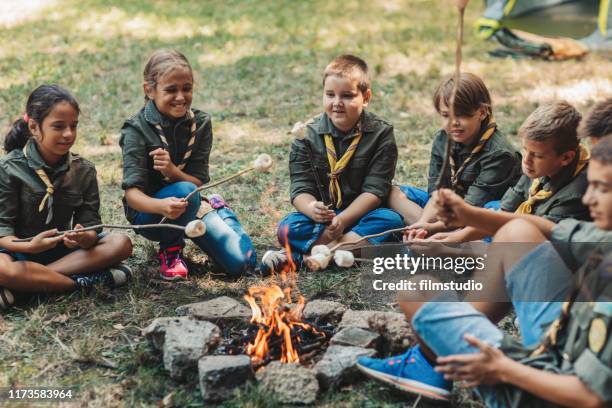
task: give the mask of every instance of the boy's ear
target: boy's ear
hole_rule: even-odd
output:
[[[367,91],[363,93],[363,106],[364,108],[367,107],[370,101],[372,96],[372,92],[371,89],[368,89]]]
[[[570,150],[565,152],[561,154],[561,164],[562,166],[566,166],[569,164],[575,159],[576,153],[574,150]]]

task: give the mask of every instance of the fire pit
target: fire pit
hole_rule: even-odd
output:
[[[227,344],[220,347],[218,352],[232,355],[245,354],[250,356],[255,370],[273,361],[278,360],[283,363],[300,363],[307,366],[312,366],[315,357],[325,349],[334,332],[334,327],[330,325],[320,326],[304,320],[302,316],[305,304],[305,299],[299,292],[296,285],[296,266],[292,259],[290,247],[286,246],[289,263],[277,276],[273,275],[268,283],[249,288],[248,293],[244,297],[250,306],[252,314],[249,325],[246,329],[238,330],[231,330],[227,333]]]

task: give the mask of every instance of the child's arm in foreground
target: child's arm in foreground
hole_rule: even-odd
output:
[[[566,375],[553,373],[527,366],[509,358],[500,350],[483,342],[471,335],[466,335],[465,340],[470,344],[478,348],[480,352],[472,354],[451,355],[437,358],[436,371],[444,373],[446,379],[456,381],[465,381],[468,387],[505,383],[513,385],[541,398],[560,405],[571,407],[605,407],[605,403],[575,375]]]
[[[504,211],[491,211],[488,209],[475,207],[466,203],[460,196],[447,189],[443,189],[433,194],[431,201],[435,202],[439,218],[444,221],[447,225],[462,226],[471,226],[488,235],[494,235],[498,229],[511,220],[519,218],[527,220],[533,224],[549,239],[555,223],[545,218],[529,214],[516,214]]]

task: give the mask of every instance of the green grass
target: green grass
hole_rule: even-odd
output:
[[[122,122],[142,105],[142,68],[148,54],[159,47],[175,47],[188,56],[196,73],[194,106],[212,113],[215,140],[210,162],[213,181],[246,166],[258,153],[269,152],[276,161],[274,172],[263,176],[248,175],[221,190],[251,235],[259,253],[275,245],[274,224],[289,211],[287,158],[291,139],[287,133],[295,121],[308,119],[320,111],[321,73],[328,60],[341,53],[355,53],[365,58],[372,68],[374,98],[370,108],[394,124],[400,155],[395,181],[425,186],[431,136],[440,124],[430,102],[432,92],[440,77],[453,71],[455,16],[446,3],[417,0],[341,1],[146,1],[56,0],[50,8],[28,14],[23,22],[0,29],[0,122],[6,126],[23,113],[26,97],[36,85],[56,82],[70,89],[80,101],[82,112],[78,141],[74,149],[97,164],[102,199],[102,216],[105,222],[123,222],[120,157],[117,139]],[[90,406],[155,406],[172,391],[175,406],[198,406],[202,403],[195,379],[186,383],[174,384],[163,371],[159,355],[154,354],[139,333],[154,317],[172,315],[178,305],[224,295],[240,298],[256,279],[247,277],[233,282],[211,273],[208,266],[194,265],[195,272],[187,283],[167,284],[151,279],[156,275],[154,246],[135,236],[135,250],[131,263],[137,273],[133,285],[111,292],[100,289],[90,296],[71,295],[34,299],[0,316],[0,386],[76,386],[79,401]],[[582,61],[548,62],[491,59],[485,52],[495,45],[476,40],[469,26],[480,13],[478,1],[468,8],[463,68],[481,75],[492,91],[496,115],[503,131],[514,139],[518,126],[536,104],[553,97],[570,98],[581,110],[612,89],[609,61],[593,54]],[[306,298],[336,299],[354,308],[393,308],[393,303],[372,305],[360,292],[355,270],[325,274],[302,274],[298,283]],[[373,382],[364,382],[321,397],[320,406],[402,406],[412,401]],[[253,385],[225,404],[229,407],[273,407],[275,401]],[[462,392],[455,397],[455,406],[479,406],[470,396]],[[196,264],[204,258],[191,248],[190,259]]]

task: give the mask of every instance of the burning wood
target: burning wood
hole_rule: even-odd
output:
[[[305,304],[305,300],[296,287],[296,266],[292,259],[290,246],[286,245],[287,254],[289,262],[285,269],[277,276],[272,276],[272,282],[266,285],[252,286],[244,297],[251,307],[252,313],[251,323],[256,324],[258,329],[254,340],[247,345],[246,354],[250,355],[255,364],[261,365],[278,358],[282,363],[301,362],[300,352],[304,353],[311,352],[316,348],[313,344],[323,344],[327,339],[328,335],[323,331],[317,330],[314,326],[303,321],[302,314]],[[294,302],[292,294],[296,293]],[[280,282],[276,279],[280,277]]]

